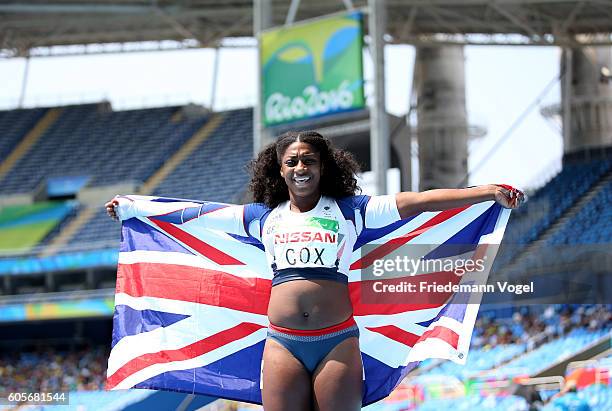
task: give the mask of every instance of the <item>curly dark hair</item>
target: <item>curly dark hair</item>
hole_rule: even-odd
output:
[[[251,161],[248,167],[252,176],[249,187],[254,197],[254,201],[262,203],[272,208],[289,199],[288,188],[280,173],[281,167],[280,160],[288,147],[295,142],[303,142],[312,145],[320,155],[322,170],[320,185],[321,194],[327,196],[335,198],[341,198],[354,195],[362,190],[357,184],[356,175],[361,169],[351,153],[334,147],[331,142],[316,131],[290,131],[281,135],[276,142],[267,146],[261,151],[256,159]]]

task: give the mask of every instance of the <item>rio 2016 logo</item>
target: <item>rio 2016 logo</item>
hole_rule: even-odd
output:
[[[315,85],[307,86],[303,91],[301,96],[297,96],[292,98],[284,95],[280,92],[274,93],[266,100],[265,109],[265,115],[268,121],[272,123],[278,123],[308,117],[312,117],[330,112],[350,109],[353,104],[354,98],[348,86],[348,81],[343,81],[338,88],[327,91],[320,91]]]
[[[362,27],[362,17],[360,13],[351,13],[327,18],[286,28],[273,29],[262,34],[261,39],[262,102],[264,122],[267,126],[364,107],[362,55],[363,42]]]

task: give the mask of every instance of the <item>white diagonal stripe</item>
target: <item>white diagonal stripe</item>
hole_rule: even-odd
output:
[[[124,337],[113,347],[110,354],[107,375],[111,376],[126,363],[142,355],[161,351],[178,349],[237,325],[242,322],[252,322],[267,327],[268,321],[266,316],[238,311],[225,308],[159,298],[145,297],[132,297],[126,294],[116,294],[116,305],[124,304],[138,310],[147,309],[191,316],[165,327],[160,327],[150,331]],[[215,321],[205,321],[204,318],[215,318]]]
[[[114,389],[128,389],[148,379],[156,376],[162,373],[177,370],[183,370],[196,368],[205,366],[221,359],[229,355],[256,344],[266,338],[267,329],[260,329],[245,337],[227,344],[219,348],[192,359],[185,360],[166,363],[156,363],[129,376],[120,382]]]

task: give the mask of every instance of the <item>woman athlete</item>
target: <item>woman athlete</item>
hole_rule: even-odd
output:
[[[270,324],[263,356],[262,398],[265,411],[307,410],[360,410],[362,403],[362,363],[358,337],[359,332],[352,315],[352,306],[348,290],[348,271],[353,247],[362,229],[381,227],[424,211],[440,211],[494,199],[505,208],[517,208],[523,199],[523,193],[509,186],[487,185],[464,189],[441,189],[373,197],[356,195],[358,164],[348,152],[333,148],[330,141],[314,131],[287,132],[274,143],[266,147],[251,164],[252,178],[250,185],[256,203],[240,207],[236,214],[248,231],[261,240],[274,275],[267,314]],[[128,214],[120,209],[129,206],[116,197],[105,205],[109,215],[115,219]]]

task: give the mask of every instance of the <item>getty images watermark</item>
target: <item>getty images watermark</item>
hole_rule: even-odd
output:
[[[397,248],[383,257],[376,256],[387,251],[381,251],[381,245],[362,249],[361,270],[361,295],[363,303],[440,304],[446,302],[452,297],[455,302],[470,303],[479,303],[484,294],[495,294],[495,297],[511,301],[514,297],[534,293],[535,287],[533,281],[519,282],[507,279],[493,280],[488,276],[497,251],[498,245],[420,245],[409,244]]]

